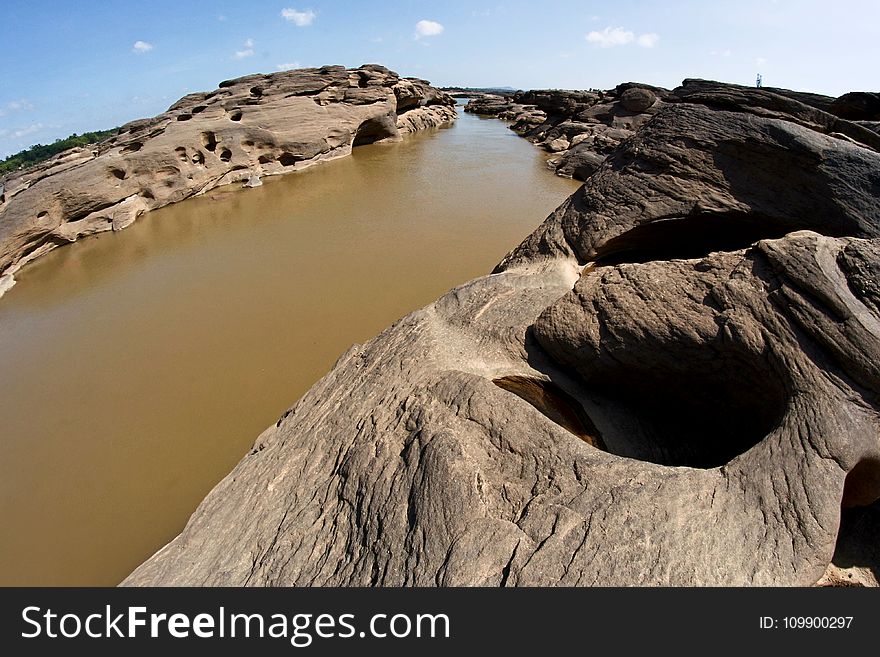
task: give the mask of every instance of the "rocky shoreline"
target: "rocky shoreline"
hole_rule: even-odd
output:
[[[491,94],[473,94],[464,111],[486,116],[493,116],[512,122],[511,129],[552,155],[548,160],[548,166],[561,176],[583,181],[591,175],[624,139],[628,139],[666,104],[697,96],[705,90],[711,93],[716,90],[710,82],[688,79],[677,92],[638,83],[624,83],[611,90],[597,91],[536,90],[505,95]],[[824,132],[839,130],[857,142],[870,143],[876,149],[878,141],[865,131],[880,133],[880,95],[868,93],[849,93],[837,99],[814,94],[769,88],[756,93],[767,105],[768,117],[775,106],[784,115],[785,107],[772,99],[780,97],[790,99],[821,111],[826,117],[813,116],[823,125]],[[834,117],[848,120],[838,125]],[[733,97],[731,108],[736,109],[737,99]]]
[[[623,84],[612,93],[530,92],[500,101],[482,98],[481,111],[517,121],[518,131],[558,154],[557,173],[584,176],[585,184],[498,265],[492,274],[466,283],[342,355],[334,368],[256,440],[252,450],[202,502],[181,534],[133,572],[124,585],[308,586],[807,585],[822,583],[877,585],[880,479],[880,136],[871,93],[835,98],[690,80],[673,91]]]
[[[49,160],[0,180],[0,296],[13,285],[15,271],[48,251],[91,234],[126,228],[144,213],[230,183],[259,184],[261,177],[298,171],[317,163],[348,155],[355,145],[400,139],[402,135],[456,120],[455,99],[418,78],[404,78],[382,66],[368,65],[353,69],[336,66],[252,75],[220,83],[213,92],[188,94],[159,116],[122,125],[115,137],[90,147],[70,149]]]

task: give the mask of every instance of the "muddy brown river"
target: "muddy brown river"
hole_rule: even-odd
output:
[[[428,303],[452,287],[487,272],[578,186],[555,176],[545,167],[543,154],[499,121],[462,114],[456,126],[409,136],[403,143],[358,147],[350,157],[272,180],[253,190],[225,188],[151,213],[123,232],[89,238],[46,255],[17,274],[18,283],[0,303],[0,585],[114,585],[179,531],[202,498],[239,460],[259,434],[315,382],[350,344],[367,340],[401,316]]]

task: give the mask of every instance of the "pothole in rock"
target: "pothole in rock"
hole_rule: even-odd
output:
[[[559,379],[556,375],[562,371],[535,340],[527,339],[529,363],[555,381],[566,380],[565,389],[554,383],[526,377],[505,377],[493,380],[495,384],[525,400],[547,417],[591,445],[615,455],[671,467],[681,466],[706,469],[720,467],[760,443],[780,425],[788,408],[788,394],[783,380],[765,362],[754,362],[738,353],[715,353],[705,362],[694,362],[692,367],[682,367],[679,363],[690,362],[686,353],[679,358],[652,358],[652,349],[642,349],[643,357],[632,359],[642,366],[622,363],[613,358],[594,363],[587,378],[569,370]]]
[[[725,251],[734,251],[746,248],[761,240],[781,238],[795,228],[781,224],[769,218],[752,215],[748,213],[731,212],[715,214],[704,213],[658,220],[635,227],[603,244],[597,251],[595,262],[600,265],[610,265],[628,263],[640,263],[661,260],[702,258],[712,252]]]
[[[602,381],[594,381],[586,387],[606,413],[599,427],[607,424],[609,428],[603,433],[607,450],[617,455],[663,465],[708,468],[720,467],[755,446],[778,427],[787,409],[787,395],[781,382],[770,373],[741,360],[730,360],[712,372],[700,371],[698,363],[690,373],[674,372],[628,371],[602,377]]]
[[[392,130],[386,122],[378,119],[368,119],[359,126],[355,134],[353,141],[353,147],[373,143],[380,140],[396,136],[396,131]]]

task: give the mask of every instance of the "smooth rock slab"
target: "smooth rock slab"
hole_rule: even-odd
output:
[[[465,284],[343,355],[333,369],[256,441],[252,450],[204,500],[180,535],[131,574],[125,585],[808,585],[842,576],[829,565],[835,553],[843,506],[857,510],[880,498],[880,371],[880,342],[878,154],[869,146],[824,134],[836,116],[805,128],[801,101],[727,88],[666,104],[490,275]],[[870,565],[870,555],[844,532],[845,567]],[[711,98],[717,91],[726,99],[723,110]],[[745,98],[732,112],[728,99]]]

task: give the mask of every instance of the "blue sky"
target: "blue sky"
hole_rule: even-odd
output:
[[[703,77],[750,85],[761,71],[766,84],[837,95],[849,90],[880,90],[880,3],[876,0],[769,0],[650,2],[630,0],[524,2],[514,1],[447,0],[443,2],[292,0],[73,1],[4,1],[0,38],[6,54],[0,79],[0,156],[77,132],[107,128],[161,112],[186,92],[213,89],[221,80],[256,72],[272,72],[286,67],[379,62],[403,74],[424,77],[439,85],[581,88],[607,88],[630,79],[672,88],[686,77]]]

